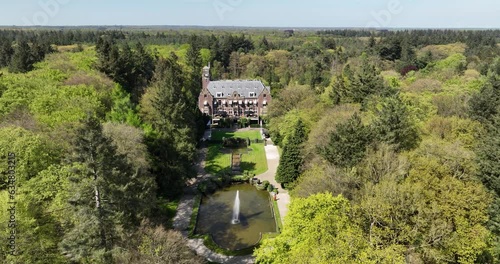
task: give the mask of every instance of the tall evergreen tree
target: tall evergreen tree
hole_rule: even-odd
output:
[[[481,140],[479,146],[477,150],[478,155],[479,171],[479,176],[487,188],[494,191],[500,197],[500,163],[498,162],[498,158],[500,154],[500,116],[496,115],[493,119],[491,123],[487,125],[487,133]]]
[[[360,68],[353,77],[350,81],[348,89],[349,89],[352,97],[353,101],[357,103],[361,103],[365,101],[370,95],[381,94],[386,93],[387,88],[386,88],[383,80],[379,73],[373,64],[368,62],[367,58],[364,58],[362,64]]]
[[[276,176],[276,181],[281,184],[290,183],[294,182],[300,176],[302,163],[303,163],[303,157],[301,153],[302,149],[302,143],[306,141],[306,136],[303,123],[300,118],[295,125],[294,130],[288,142],[283,149],[283,154],[280,160]]]
[[[481,91],[473,96],[469,102],[470,110],[470,116],[474,119],[483,122],[483,123],[490,122],[494,116],[495,116],[499,113],[500,103],[500,59],[498,59],[489,67],[488,74],[488,80],[481,89]]]
[[[73,214],[70,230],[66,233],[61,245],[62,252],[73,261],[78,261],[100,263],[112,263],[114,247],[119,243],[124,234],[140,223],[141,218],[147,214],[152,205],[147,197],[154,194],[154,181],[142,177],[140,171],[134,172],[131,165],[127,163],[125,156],[117,154],[116,147],[112,144],[112,140],[103,135],[102,127],[98,119],[94,117],[88,117],[84,122],[82,127],[77,131],[78,136],[75,143],[74,158],[76,176],[72,178],[74,194],[70,202],[73,208]]]
[[[135,66],[134,64],[133,74],[136,80],[135,83],[134,93],[132,93],[132,100],[135,104],[139,103],[140,99],[144,93],[145,88],[148,86],[154,74],[155,68],[155,63],[157,58],[149,53],[144,47],[140,41],[135,45],[134,60]]]
[[[189,98],[190,106],[189,107],[193,108],[197,108],[197,98],[201,90],[201,83],[202,61],[199,45],[199,39],[195,36],[190,37],[190,45],[187,51],[186,59],[186,63],[189,69],[188,70],[186,87],[186,91]]]
[[[400,151],[405,150],[409,150],[417,146],[420,141],[420,137],[418,129],[410,117],[409,112],[406,106],[398,96],[385,99],[382,108],[377,115],[378,119],[374,123],[374,130],[378,132],[378,138],[382,141],[395,146],[396,150]]]
[[[329,140],[324,146],[319,148],[319,152],[323,158],[333,165],[343,168],[349,168],[354,166],[360,162],[365,156],[366,150],[371,141],[370,138],[370,133],[367,127],[363,125],[362,121],[358,114],[356,113],[347,121],[336,126],[336,131],[331,132],[329,136]]]
[[[498,259],[500,256],[500,164],[498,158],[500,155],[500,115],[496,115],[486,124],[487,132],[480,140],[476,149],[477,161],[479,168],[477,174],[479,178],[487,189],[491,191],[493,195],[493,203],[491,203],[489,210],[489,215],[488,228],[494,235],[491,242],[495,245],[492,254]]]
[[[137,106],[144,92],[144,89],[150,82],[154,72],[154,64],[155,58],[145,50],[144,46],[140,42],[136,46],[134,51],[128,44],[124,44],[122,48],[118,47],[114,41],[107,36],[104,36],[99,39],[96,46],[96,50],[98,54],[98,60],[96,64],[96,68],[118,83],[130,94],[132,103]]]
[[[192,109],[189,94],[186,90],[185,85],[186,85],[184,73],[181,66],[177,62],[176,54],[172,54],[168,59],[160,59],[157,65],[153,83],[143,99],[143,113],[146,121],[151,124],[157,135],[150,135],[149,142],[150,151],[153,155],[153,168],[154,174],[158,176],[157,180],[160,190],[168,195],[174,194],[180,190],[186,179],[194,175],[195,172],[192,166],[195,160],[196,148],[196,139],[197,115],[198,109]]]
[[[9,41],[6,40],[0,43],[0,67],[5,67],[9,66],[12,57],[14,52],[14,48],[13,50],[12,45]]]
[[[25,73],[33,69],[33,65],[34,61],[32,54],[31,49],[27,41],[22,40],[18,42],[18,43],[12,56],[9,68],[10,71],[16,73]]]

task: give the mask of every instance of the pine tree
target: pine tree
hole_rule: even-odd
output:
[[[102,127],[98,119],[94,117],[88,117],[84,122],[82,127],[77,131],[78,136],[75,143],[74,158],[76,175],[72,180],[74,194],[70,202],[73,208],[72,226],[65,236],[61,244],[61,251],[74,261],[87,261],[101,263],[111,263],[113,249],[119,242],[124,233],[140,223],[141,218],[145,216],[151,207],[150,196],[154,195],[154,180],[142,177],[140,171],[134,172],[131,165],[127,163],[125,156],[117,154],[116,148],[110,139],[103,135]]]
[[[384,82],[382,78],[379,74],[374,65],[368,62],[366,58],[365,58],[361,67],[355,75],[350,84],[350,89],[353,101],[357,103],[361,103],[365,101],[370,95],[381,94],[385,93],[386,88]]]
[[[500,101],[500,59],[497,59],[490,67],[488,74],[488,81],[484,85],[479,93],[475,94],[471,99],[469,103],[470,109],[470,114],[471,118],[480,121],[484,123],[490,122],[494,116],[495,116],[499,113]]]
[[[16,73],[25,73],[32,70],[34,61],[29,44],[26,41],[22,40],[23,41],[19,41],[12,56],[10,65],[9,66],[9,71]]]
[[[148,86],[154,74],[156,57],[150,54],[144,47],[142,43],[138,42],[135,47],[134,58],[135,63],[133,72],[136,79],[134,92],[132,100],[134,104],[139,103],[140,99],[144,93],[144,89]]]
[[[124,44],[122,48],[118,47],[114,41],[107,36],[99,38],[96,45],[96,50],[98,54],[98,60],[96,64],[96,68],[118,83],[130,94],[131,100],[134,105],[138,104],[144,92],[144,89],[149,83],[153,77],[155,57],[148,53],[141,43],[137,43],[133,51],[128,44]]]
[[[495,235],[492,242],[495,246],[495,254],[498,254],[498,249],[500,245],[500,167],[500,163],[497,161],[500,154],[500,117],[497,115],[491,118],[491,122],[486,126],[487,132],[480,140],[475,152],[477,155],[477,162],[479,166],[477,176],[488,190],[492,191],[493,197],[493,203],[491,203],[489,210],[489,216],[488,229]]]
[[[8,41],[3,41],[0,45],[0,68],[9,66],[12,57],[14,52],[14,50],[12,47],[11,43]]]
[[[160,190],[168,195],[174,194],[180,190],[186,179],[194,175],[193,165],[195,158],[197,137],[197,117],[198,109],[192,109],[189,94],[186,90],[185,76],[181,66],[177,62],[176,54],[172,54],[168,59],[160,59],[156,67],[156,70],[152,86],[146,95],[143,104],[143,111],[148,111],[146,120],[150,123],[157,134],[150,137],[148,143],[153,155],[153,173],[158,176],[157,180]]]
[[[366,149],[371,142],[370,132],[367,127],[363,125],[362,121],[358,114],[356,113],[347,121],[336,126],[336,130],[330,133],[329,140],[326,145],[318,149],[321,156],[331,164],[343,168],[349,168],[354,166],[360,162],[365,156]]]
[[[375,48],[376,44],[376,40],[374,36],[372,35],[371,34],[368,44],[368,48],[372,50],[373,49]]]
[[[387,99],[384,101],[382,108],[377,115],[378,119],[374,123],[374,129],[378,134],[378,138],[382,141],[395,146],[396,150],[400,151],[405,150],[409,150],[417,146],[420,141],[420,137],[418,129],[410,117],[409,112],[405,104],[401,100],[398,95]]]
[[[187,51],[186,58],[186,63],[188,67],[187,80],[186,86],[187,94],[189,98],[188,102],[190,102],[189,107],[197,109],[197,98],[201,91],[201,80],[202,64],[202,60],[199,45],[199,39],[195,36],[191,36],[190,45]]]
[[[479,167],[479,171],[478,175],[483,182],[486,187],[496,193],[496,195],[500,196],[500,164],[498,161],[498,157],[500,154],[500,118],[497,114],[492,120],[491,124],[487,125],[487,133],[481,140],[479,145],[477,149]]]
[[[297,180],[300,175],[301,171],[301,167],[303,162],[303,157],[301,153],[302,145],[306,138],[304,126],[301,120],[299,119],[294,127],[294,131],[291,136],[287,143],[283,149],[283,154],[280,160],[276,176],[276,181],[282,184],[291,183]]]

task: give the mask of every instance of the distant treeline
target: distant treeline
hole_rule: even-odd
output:
[[[375,31],[363,30],[342,30],[323,30],[315,32],[319,35],[343,37],[369,37],[373,36],[385,38],[402,38],[409,39],[411,43],[417,46],[426,45],[436,45],[454,43],[456,42],[469,43],[495,44],[497,39],[500,38],[500,30],[464,30],[442,29],[412,30],[379,30]]]
[[[378,56],[383,60],[398,62],[397,70],[403,72],[425,68],[426,60],[417,60],[414,51],[425,46],[458,43],[466,44],[465,55],[470,59],[477,58],[487,65],[500,51],[496,41],[500,35],[500,30],[378,30],[341,30],[303,31],[288,35],[283,31],[270,31],[246,30],[242,33],[199,29],[191,31],[169,30],[159,32],[132,30],[71,29],[57,30],[47,29],[25,30],[14,30],[10,29],[0,30],[0,67],[8,67],[13,72],[26,72],[32,69],[34,63],[42,60],[46,54],[54,51],[52,45],[72,45],[77,44],[98,45],[104,37],[119,46],[125,46],[170,45],[179,45],[188,44],[195,50],[206,49],[210,51],[209,62],[213,65],[212,74],[214,78],[239,78],[242,66],[241,55],[248,54],[262,55],[273,50],[281,50],[290,52],[290,58],[300,64],[300,60],[312,60],[316,66],[308,70],[298,70],[300,83],[321,84],[327,85],[329,81],[327,74],[330,62],[334,60],[342,61],[349,57],[358,56],[363,52]],[[259,69],[266,77],[266,81],[274,88],[277,81],[273,68]],[[292,73],[287,70],[279,87],[287,84]],[[323,53],[327,50],[333,50],[335,55]]]

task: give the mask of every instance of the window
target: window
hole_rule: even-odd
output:
[[[267,94],[264,94],[263,97],[266,98],[267,96]]]
[[[207,98],[207,94],[204,94],[204,98]]]
[[[250,92],[249,95],[251,97],[256,97],[256,93],[254,92]]]
[[[221,92],[217,92],[216,95],[216,97],[223,97],[223,93]]]

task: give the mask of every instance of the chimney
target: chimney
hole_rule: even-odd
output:
[[[210,81],[210,62],[209,65],[203,68],[202,79],[202,84],[203,90],[206,90]]]

